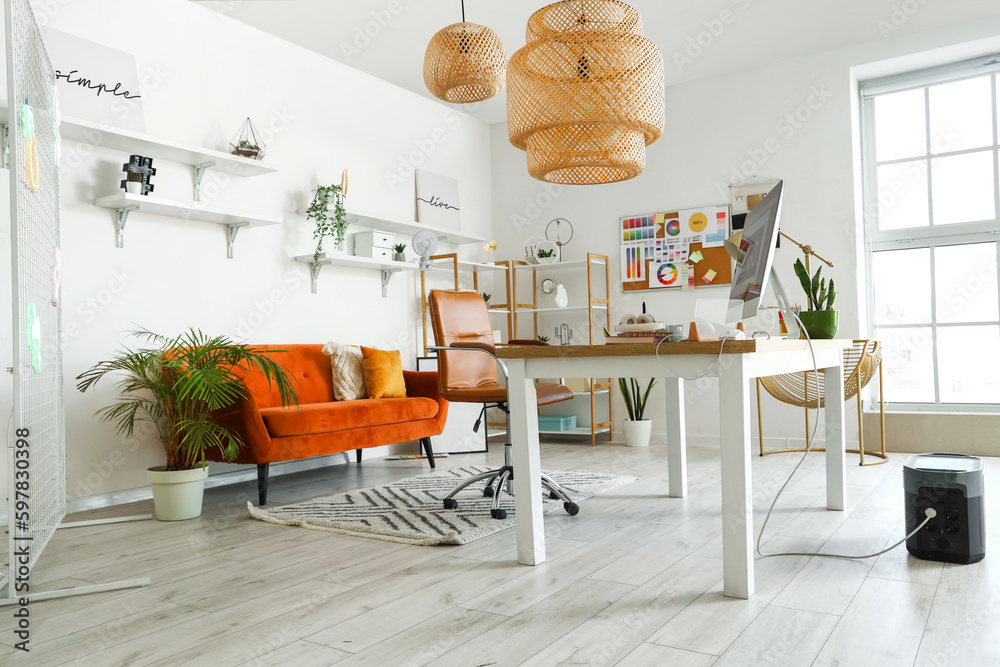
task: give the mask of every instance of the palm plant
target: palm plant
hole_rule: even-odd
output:
[[[151,421],[156,425],[167,456],[167,470],[191,470],[200,462],[204,468],[206,451],[218,446],[227,462],[235,459],[243,443],[238,435],[214,421],[212,412],[229,407],[248,394],[242,378],[249,370],[263,373],[270,386],[276,387],[283,405],[295,404],[297,400],[292,381],[283,367],[265,354],[223,336],[210,337],[193,328],[171,339],[142,329],[129,335],[140,340],[147,346],[118,351],[112,359],[100,362],[77,377],[77,390],[85,392],[108,374],[124,373],[115,385],[121,395],[117,401],[96,411],[102,421],[114,422],[118,433],[131,437],[137,421]]]
[[[620,391],[624,400],[630,421],[639,421],[643,420],[646,403],[652,388],[655,383],[655,378],[651,380],[643,393],[636,378],[618,378]]]

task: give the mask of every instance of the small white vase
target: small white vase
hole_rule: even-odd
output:
[[[568,295],[563,284],[559,283],[556,287],[555,296],[554,300],[557,307],[562,308],[566,308],[568,305]]]
[[[651,420],[647,419],[635,421],[626,419],[623,422],[623,430],[626,445],[632,447],[648,447],[650,442],[652,425]]]
[[[134,181],[126,181],[125,185],[125,189],[127,193],[132,194],[142,194],[142,182]]]
[[[400,262],[406,262],[406,258],[404,253],[400,253],[398,252],[393,254],[393,261]]]
[[[208,474],[208,467],[198,467],[190,470],[172,471],[165,470],[166,466],[157,466],[147,470],[147,478],[152,487],[156,518],[161,521],[179,521],[198,517],[201,513],[205,480]]]

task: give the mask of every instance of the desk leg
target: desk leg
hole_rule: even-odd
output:
[[[667,433],[667,443],[669,486],[669,496],[674,497],[685,497],[687,493],[687,478],[684,398],[684,380],[680,378],[665,378]]]
[[[512,444],[512,463],[514,468],[515,512],[518,562],[527,565],[538,565],[545,561],[544,528],[542,510],[540,452],[537,413],[537,400],[534,381],[525,377],[525,361],[518,359],[511,359],[506,361],[508,368],[508,404],[510,412],[510,440]]]
[[[750,384],[745,372],[743,355],[732,355],[730,365],[722,370],[719,379],[720,403],[720,430],[724,579],[724,596],[748,599],[754,594],[753,527],[750,453]]]
[[[844,385],[843,370],[841,365],[824,369],[825,418],[825,434],[827,489],[827,507],[831,510],[844,510],[846,503],[846,448],[844,424],[845,416]]]

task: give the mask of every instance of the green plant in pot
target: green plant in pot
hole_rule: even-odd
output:
[[[406,248],[406,243],[400,243],[393,246],[394,252],[394,261],[399,261],[404,262],[406,261],[404,252]]]
[[[263,374],[277,391],[283,405],[295,404],[297,400],[292,381],[283,367],[266,354],[222,336],[210,337],[193,328],[173,338],[142,330],[129,335],[140,341],[140,347],[119,349],[110,359],[98,363],[77,377],[77,389],[84,393],[107,375],[117,377],[118,400],[96,411],[102,421],[113,422],[118,433],[127,437],[132,435],[138,422],[147,421],[155,425],[166,454],[166,465],[150,468],[147,473],[153,487],[157,518],[161,520],[179,520],[200,516],[204,479],[207,475],[206,451],[217,448],[227,461],[234,460],[243,444],[238,435],[215,421],[214,414],[232,406],[249,393],[242,380],[245,369],[250,368]]]
[[[325,237],[333,237],[336,251],[342,251],[348,222],[344,205],[344,194],[340,185],[332,185],[326,186],[318,185],[314,191],[314,197],[306,213],[307,219],[313,220],[316,225],[313,236],[317,241],[317,245],[314,255],[314,261],[318,261],[323,251],[323,242]],[[333,206],[331,211],[331,202]]]
[[[645,447],[649,445],[651,434],[651,420],[644,418],[645,407],[651,390],[655,383],[655,378],[650,380],[644,391],[636,378],[618,378],[619,388],[626,406],[628,417],[623,423],[623,429],[625,437],[626,445],[636,447]]]
[[[822,266],[818,268],[815,274],[811,277],[800,259],[795,262],[794,269],[808,298],[808,311],[799,312],[799,319],[811,339],[833,339],[836,335],[838,328],[838,311],[833,309],[837,294],[834,281],[831,277],[828,286],[826,279],[821,277]]]

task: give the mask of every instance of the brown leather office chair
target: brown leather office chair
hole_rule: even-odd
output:
[[[502,493],[513,493],[508,401],[506,385],[498,381],[497,367],[507,374],[504,364],[495,357],[492,329],[486,302],[479,293],[470,291],[432,290],[429,294],[429,308],[436,345],[427,349],[437,350],[439,392],[448,401],[492,404],[504,411],[507,424],[504,467],[467,478],[444,498],[445,510],[458,507],[454,496],[465,488],[481,480],[487,480],[484,496],[493,498],[491,516],[498,519],[506,519],[506,511],[499,507]],[[538,406],[549,405],[573,398],[572,390],[556,383],[536,383]],[[568,513],[574,516],[580,509],[560,485],[543,473],[541,481],[553,499],[561,498]],[[510,340],[508,344],[547,345],[537,340]]]

